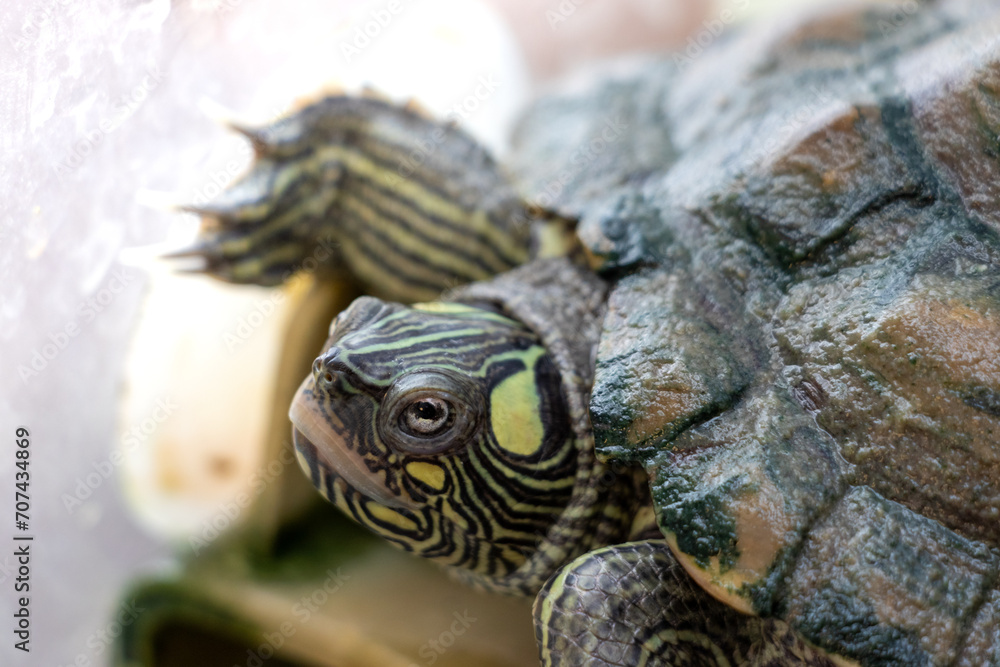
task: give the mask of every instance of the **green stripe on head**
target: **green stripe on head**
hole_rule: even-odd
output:
[[[333,323],[326,351],[315,361],[313,373],[302,385],[291,410],[300,460],[321,492],[350,516],[403,549],[489,578],[501,578],[516,570],[538,549],[552,524],[561,516],[572,494],[576,471],[576,447],[562,391],[561,376],[536,335],[519,323],[487,307],[445,303],[420,304],[412,309],[366,297],[358,300]]]

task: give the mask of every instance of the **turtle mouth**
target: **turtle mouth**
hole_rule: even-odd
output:
[[[289,411],[289,417],[294,427],[295,447],[303,452],[302,444],[311,443],[327,473],[339,478],[351,488],[367,498],[381,505],[397,509],[419,510],[411,499],[391,494],[380,481],[377,475],[369,470],[360,456],[349,448],[344,437],[338,433],[330,422],[313,390],[312,377],[307,377],[296,392]]]

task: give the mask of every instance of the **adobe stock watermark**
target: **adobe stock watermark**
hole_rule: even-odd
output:
[[[551,30],[556,31],[560,25],[568,20],[587,0],[561,0],[555,9],[546,10],[545,16]]]
[[[121,606],[113,619],[107,625],[88,636],[86,645],[90,652],[80,652],[72,662],[59,667],[95,667],[105,663],[101,661],[93,661],[90,656],[99,657],[107,651],[128,626],[135,622],[146,608],[138,606],[134,598]]]
[[[242,142],[237,156],[227,161],[222,169],[214,171],[209,175],[208,182],[196,190],[190,201],[190,205],[196,207],[204,206],[217,196],[228,186],[233,183],[240,174],[246,171],[252,160],[254,154],[252,146],[249,142]]]
[[[682,71],[691,65],[715,40],[719,38],[729,25],[737,19],[739,10],[745,9],[749,3],[749,0],[731,0],[728,7],[723,8],[713,17],[704,20],[699,30],[693,32],[688,36],[687,43],[683,50],[675,53],[672,60]]]
[[[193,554],[196,556],[235,524],[242,513],[246,509],[267,489],[270,484],[280,476],[288,465],[297,462],[290,446],[287,442],[280,454],[265,465],[261,465],[248,479],[250,491],[242,491],[229,501],[219,504],[215,513],[212,517],[203,521],[199,534],[191,536],[188,541]]]
[[[915,0],[906,0],[883,8],[891,12],[876,21],[876,26],[879,30],[883,38],[897,31],[915,15],[919,9],[919,3]]]
[[[112,105],[112,114],[99,122],[97,127],[87,132],[72,147],[67,156],[55,165],[55,173],[61,177],[77,169],[104,139],[108,135],[116,130],[144,103],[165,77],[165,73],[154,66],[146,69],[146,75],[137,86],[127,93],[119,97]]]
[[[267,321],[285,299],[284,293],[279,289],[274,289],[267,298],[258,299],[253,308],[248,314],[240,318],[234,329],[224,332],[223,337],[227,349],[231,354],[251,338],[255,331]]]
[[[340,49],[346,63],[349,63],[371,45],[404,9],[404,0],[389,0],[383,7],[371,10],[365,22],[355,27],[351,39],[340,42]]]
[[[443,631],[435,638],[423,644],[418,650],[418,654],[424,666],[434,665],[438,660],[444,654],[454,645],[458,638],[465,634],[472,625],[477,621],[476,617],[470,616],[468,610],[453,613],[454,620],[448,628]],[[412,663],[407,667],[421,667],[419,665]]]
[[[315,612],[324,606],[332,595],[338,592],[351,577],[342,573],[342,567],[335,570],[330,569],[326,571],[326,579],[309,594],[301,597],[292,607],[292,613],[299,625],[307,623]],[[283,621],[275,631],[262,633],[265,641],[253,649],[247,649],[247,659],[241,664],[246,667],[262,667],[263,663],[272,658],[290,638],[294,636],[298,629],[291,621]],[[237,664],[232,667],[242,667]]]
[[[195,191],[193,196],[190,200],[189,205],[195,207],[206,205],[245,172],[252,162],[255,154],[252,142],[243,140],[240,145],[236,156],[228,160],[222,169],[211,172],[206,183]],[[287,125],[286,108],[272,108],[268,121],[261,126],[254,126],[253,131],[256,137],[267,143]]]
[[[244,0],[194,0],[193,4],[193,8],[199,11],[211,11],[220,12],[224,14],[232,11],[241,5]]]
[[[589,140],[578,146],[568,161],[569,166],[561,171],[546,183],[544,191],[536,196],[535,200],[538,205],[545,208],[550,207],[555,200],[568,184],[607,150],[609,146],[617,142],[628,127],[620,115],[612,119],[606,119],[602,127]]]
[[[8,36],[8,40],[16,51],[23,51],[36,41],[43,26],[51,20],[55,12],[71,5],[72,0],[49,0],[30,12],[23,21],[20,28],[15,35]]]
[[[448,132],[446,128],[447,124],[453,124],[459,122],[462,118],[466,120],[476,113],[480,108],[496,91],[500,87],[500,83],[492,74],[478,77],[475,88],[451,107],[445,115],[445,124],[436,127],[427,139],[420,140],[397,167],[396,178],[408,179],[418,169],[436,152],[446,139]]]
[[[102,288],[89,298],[79,303],[77,309],[78,317],[67,322],[59,329],[48,334],[47,342],[38,347],[33,348],[30,359],[27,364],[19,364],[17,368],[20,379],[26,384],[32,379],[39,376],[69,345],[72,339],[79,335],[85,325],[94,321],[134,279],[128,268],[122,267],[115,271]]]
[[[156,400],[156,405],[149,417],[131,426],[121,439],[121,447],[113,450],[107,458],[92,464],[93,471],[82,477],[78,477],[72,494],[63,492],[61,499],[67,511],[71,514],[87,500],[124,462],[127,454],[144,442],[165,422],[174,414],[179,406],[170,398]]]
[[[813,86],[808,91],[811,95],[806,103],[785,114],[782,118],[780,127],[774,132],[757,137],[755,144],[754,157],[750,163],[755,167],[759,167],[784,146],[799,131],[805,127],[821,113],[822,109],[837,99],[830,90]]]
[[[270,292],[269,296],[258,300],[250,312],[240,319],[234,328],[224,332],[223,338],[229,352],[233,352],[253,336],[256,330],[260,328],[274,313],[285,299],[285,295],[281,288],[276,288]],[[301,277],[315,272],[325,265],[334,254],[335,248],[334,242],[328,238],[322,238],[318,243],[311,254],[285,273],[282,278],[283,283],[295,277]]]

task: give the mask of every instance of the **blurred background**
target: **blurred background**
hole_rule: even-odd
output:
[[[437,115],[454,117],[501,155],[517,110],[560,77],[614,54],[683,50],[718,38],[751,15],[778,14],[792,2],[777,0],[385,0],[296,0],[279,4],[255,0],[121,1],[9,0],[0,14],[0,184],[4,202],[0,234],[0,503],[0,656],[2,665],[107,665],[114,618],[130,618],[120,599],[126,581],[173,568],[172,554],[193,548],[191,537],[259,474],[260,459],[240,444],[260,439],[281,330],[257,334],[235,355],[229,333],[268,317],[273,292],[217,288],[197,279],[176,277],[149,257],[189,239],[198,225],[194,216],[162,210],[162,202],[207,202],[244,170],[251,156],[246,144],[218,122],[227,113],[249,124],[271,121],[301,98],[338,85],[354,91],[369,83],[397,101],[414,96]],[[31,654],[13,650],[10,630],[14,604],[14,431],[20,425],[31,431]]]

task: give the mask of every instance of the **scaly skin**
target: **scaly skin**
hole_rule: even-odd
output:
[[[251,138],[257,156],[251,171],[209,206],[187,208],[204,218],[197,246],[174,256],[203,258],[205,272],[232,283],[281,284],[311,256],[321,257],[326,270],[346,270],[368,293],[403,302],[434,299],[446,288],[490,277],[527,260],[535,211],[518,197],[489,153],[456,126],[435,122],[412,110],[369,97],[327,97],[261,130],[241,130]]]
[[[776,667],[787,666],[834,667],[832,660],[822,651],[810,646],[784,622],[741,614],[710,597],[690,579],[662,540],[650,540],[606,547],[592,551],[571,562],[542,588],[535,603],[535,627],[542,665],[556,667],[585,664],[591,667],[658,667],[680,665]]]

